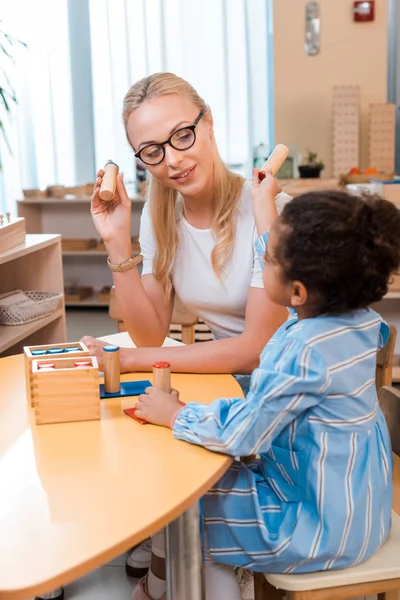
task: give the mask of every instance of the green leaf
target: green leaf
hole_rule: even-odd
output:
[[[18,43],[22,45],[27,48],[28,46],[26,43],[21,40],[3,32],[4,35],[11,45],[13,45],[13,43]]]
[[[10,112],[10,107],[7,100],[5,96],[5,90],[2,88],[0,88],[0,97],[2,98],[6,112]]]
[[[12,152],[10,144],[4,128],[3,123],[4,122],[0,121],[0,129],[3,135],[4,140],[8,149],[9,152],[12,156]]]
[[[14,60],[12,56],[6,49],[4,45],[0,41],[0,48],[9,59],[14,63]]]

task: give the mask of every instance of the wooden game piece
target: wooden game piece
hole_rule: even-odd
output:
[[[101,185],[99,194],[100,198],[104,201],[109,202],[113,200],[115,194],[117,178],[119,167],[113,161],[109,160],[106,164],[104,168],[104,173]]]
[[[12,222],[11,221],[11,214],[10,212],[6,212],[7,220],[8,223]]]
[[[277,144],[262,168],[259,172],[259,177],[260,181],[265,178],[266,171],[271,171],[274,177],[286,159],[289,155],[290,151],[286,145],[282,144]]]
[[[100,418],[99,368],[95,357],[89,357],[87,366],[79,368],[73,367],[76,360],[66,353],[64,358],[54,358],[53,367],[49,367],[47,359],[33,359],[32,364],[32,384],[34,399],[34,409],[36,424],[55,423],[88,420],[95,420]]]
[[[359,166],[359,148],[360,94],[360,90],[359,86],[343,85],[345,86],[334,86],[333,91],[333,177],[338,178],[342,173],[347,173],[351,168]]]
[[[106,393],[115,393],[120,391],[120,350],[118,346],[111,345],[103,347],[104,378],[104,388]]]
[[[3,226],[4,216],[2,215],[0,215],[0,226]]]
[[[395,150],[396,128],[396,105],[389,103],[375,103],[369,105],[369,167],[373,168],[380,172],[390,175],[394,174],[395,170]]]
[[[52,354],[48,351],[54,348],[62,349],[67,358],[80,358],[90,356],[90,352],[86,345],[81,342],[77,343],[71,343],[55,344],[36,346],[28,346],[24,347],[25,376],[27,400],[30,406],[34,406],[35,399],[32,384],[32,364],[33,360],[41,358],[45,360],[45,356],[52,357],[50,362],[53,362],[53,356],[57,356],[57,354]],[[65,352],[71,349],[75,351]]]
[[[87,360],[83,360],[75,361],[74,363],[74,367],[77,368],[83,368],[91,365],[91,360],[89,359]]]
[[[158,362],[153,364],[153,385],[159,389],[169,394],[171,390],[171,370],[169,362]]]

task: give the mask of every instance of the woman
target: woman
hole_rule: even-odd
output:
[[[263,292],[262,271],[254,247],[257,236],[252,210],[250,193],[251,183],[228,169],[220,158],[214,136],[213,118],[210,109],[189,83],[171,73],[156,73],[135,83],[124,97],[123,120],[128,140],[135,154],[146,166],[150,174],[148,197],[141,216],[140,243],[143,260],[142,277],[133,261],[128,262],[132,255],[130,233],[130,203],[121,176],[118,176],[115,203],[104,203],[99,196],[103,170],[99,171],[92,198],[91,210],[96,228],[105,243],[112,268],[122,263],[124,272],[113,271],[117,299],[125,326],[138,349],[121,348],[121,372],[150,370],[155,361],[169,361],[173,371],[185,372],[250,374],[258,364],[261,351],[268,340],[287,317],[286,309],[266,300]],[[214,341],[178,347],[160,347],[168,333],[175,293],[187,308],[206,323],[212,332]],[[149,567],[149,545],[144,543],[128,558],[127,572],[135,576],[143,574]],[[103,342],[84,336],[84,341],[101,364]],[[153,557],[151,571],[162,577],[163,565]],[[163,556],[163,542],[157,543],[157,536],[153,543],[159,556]]]
[[[148,197],[141,219],[140,242],[143,259],[142,278],[136,267],[113,274],[117,297],[124,323],[137,349],[121,349],[121,368],[122,372],[148,370],[156,360],[168,360],[174,371],[214,373],[250,373],[258,364],[259,354],[267,341],[288,315],[285,309],[263,299],[262,273],[253,245],[256,235],[250,196],[251,184],[229,170],[220,158],[214,137],[212,113],[209,108],[189,83],[171,73],[157,73],[141,80],[131,87],[124,99],[123,120],[128,140],[138,158],[145,164],[150,174]],[[124,263],[132,256],[130,233],[130,203],[121,176],[118,176],[116,199],[112,204],[102,202],[99,196],[103,170],[98,173],[91,204],[94,223],[106,246],[110,265]],[[214,341],[190,346],[159,348],[168,333],[175,293],[188,309],[204,321],[213,333]],[[90,337],[83,339],[100,360],[103,343]]]

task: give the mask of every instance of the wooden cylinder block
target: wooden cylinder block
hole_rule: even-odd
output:
[[[108,161],[104,168],[104,173],[99,193],[100,197],[103,201],[109,202],[113,200],[115,193],[116,188],[117,176],[119,171],[119,167],[113,161]]]
[[[153,365],[153,385],[159,389],[169,394],[171,390],[171,370],[169,362],[158,362]]]
[[[120,391],[120,350],[118,346],[109,345],[103,348],[104,378],[104,388],[106,393],[115,393]]]

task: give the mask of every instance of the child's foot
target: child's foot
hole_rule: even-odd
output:
[[[243,568],[239,568],[237,575],[237,580],[238,580],[243,600],[254,600],[255,593],[254,588],[254,582],[253,573]]]
[[[151,537],[142,542],[140,545],[136,546],[128,556],[126,560],[125,566],[127,575],[131,577],[138,578],[144,577],[147,573],[149,569],[151,560]]]
[[[134,589],[132,595],[132,600],[166,600],[166,590],[160,595],[156,593],[152,590],[153,594],[154,595],[150,595],[149,588],[149,577],[155,577],[150,571],[147,575],[142,578]],[[156,578],[156,587],[159,582],[163,581]],[[165,589],[165,580],[164,582],[164,591]]]

